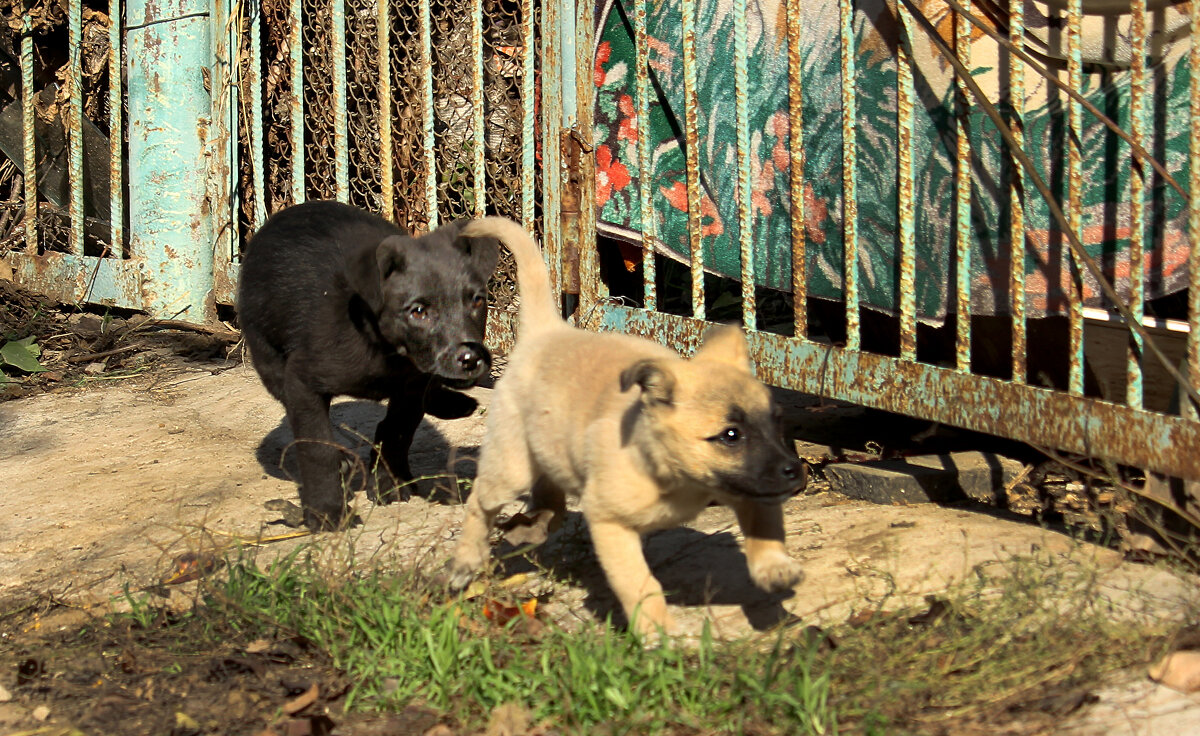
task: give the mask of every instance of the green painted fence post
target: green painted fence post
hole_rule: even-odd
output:
[[[212,298],[214,227],[206,196],[209,168],[205,153],[212,105],[203,72],[212,62],[212,0],[131,0],[126,7],[129,124],[128,159],[130,242],[132,252],[139,258],[143,279],[142,305],[155,317],[172,317],[198,323],[212,319],[216,312]]]

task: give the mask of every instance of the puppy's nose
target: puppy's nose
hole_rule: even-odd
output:
[[[783,479],[790,482],[802,479],[806,469],[803,463],[798,460],[786,462],[781,468],[780,472]]]
[[[478,369],[481,361],[481,357],[475,350],[468,346],[464,346],[460,348],[456,358],[457,365],[466,373],[472,373]]]

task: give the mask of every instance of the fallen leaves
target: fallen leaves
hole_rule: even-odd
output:
[[[173,569],[160,581],[164,585],[177,585],[197,580],[219,569],[223,563],[220,559],[210,553],[202,553],[187,552],[176,557],[173,561]]]

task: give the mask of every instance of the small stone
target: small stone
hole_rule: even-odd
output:
[[[86,365],[83,370],[85,374],[92,376],[99,375],[105,371],[105,364],[102,362],[94,362]]]
[[[0,685],[0,702],[10,702],[13,698],[11,692],[2,685]]]
[[[42,705],[35,708],[32,713],[32,717],[39,722],[44,722],[50,717],[50,707]]]

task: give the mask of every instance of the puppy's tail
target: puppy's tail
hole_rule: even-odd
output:
[[[520,334],[525,335],[538,328],[562,322],[558,305],[553,297],[549,273],[539,247],[522,225],[508,218],[493,216],[488,216],[470,221],[460,232],[465,237],[496,237],[512,252],[517,265],[520,299],[518,315]]]

